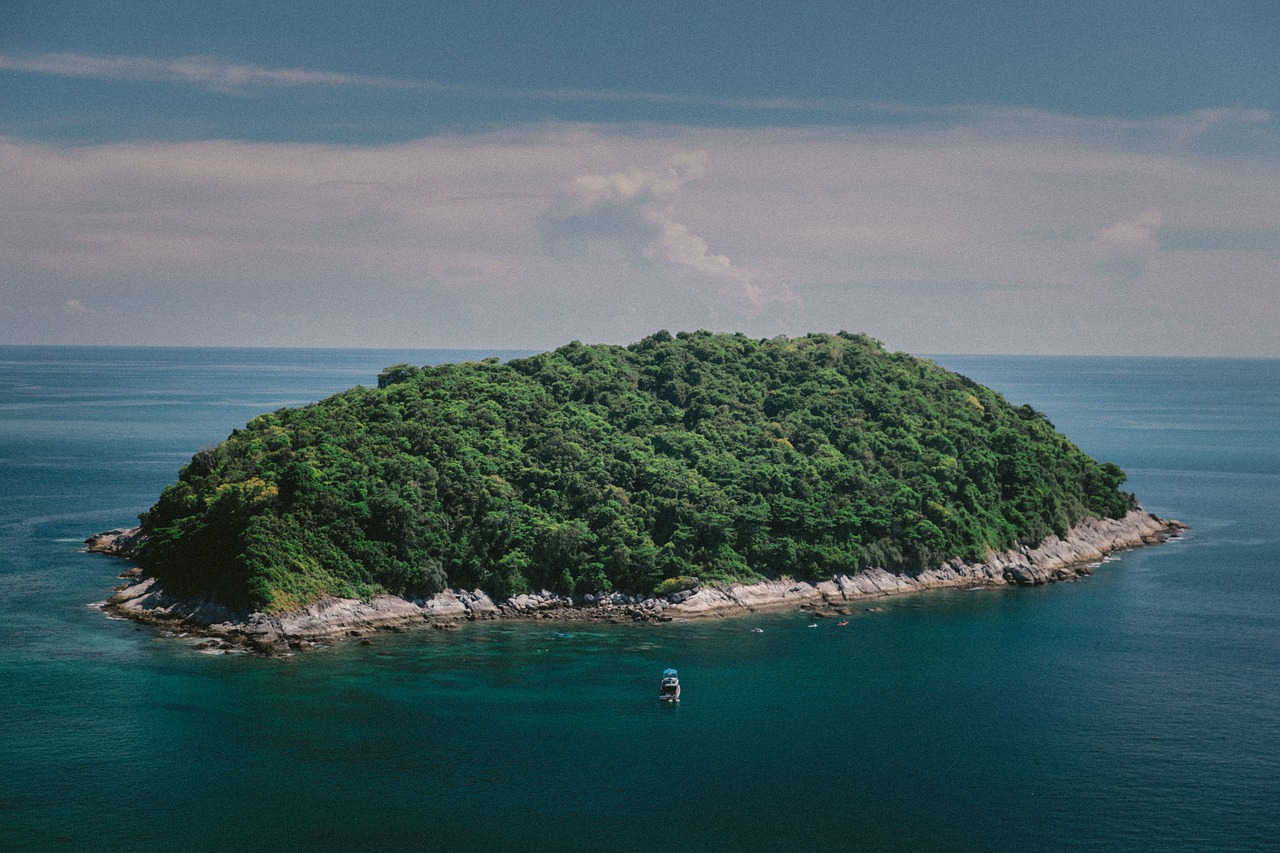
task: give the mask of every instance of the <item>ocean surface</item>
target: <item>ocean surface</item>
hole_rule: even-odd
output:
[[[481,624],[339,644],[284,660],[197,653],[188,641],[108,618],[90,605],[108,597],[125,563],[81,551],[87,535],[133,522],[192,455],[261,412],[313,401],[356,384],[372,385],[385,365],[479,358],[492,352],[5,347],[0,356],[0,850],[544,850],[549,851],[1024,850],[1280,850],[1280,360],[938,357],[940,362],[1041,411],[1090,454],[1122,465],[1145,508],[1193,526],[1182,540],[1123,554],[1082,582],[1029,589],[958,591],[884,600],[843,628],[791,614],[703,623],[565,628],[527,624]],[[654,701],[665,666],[680,668],[685,699],[675,708]]]

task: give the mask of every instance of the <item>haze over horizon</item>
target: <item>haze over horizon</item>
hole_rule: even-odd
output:
[[[0,46],[0,343],[548,349],[571,340],[627,344],[659,329],[737,331],[758,337],[846,329],[919,353],[1280,356],[1280,5],[1270,2],[1124,0],[1065,4],[880,2],[779,5],[755,3],[409,3],[89,2],[7,3]]]

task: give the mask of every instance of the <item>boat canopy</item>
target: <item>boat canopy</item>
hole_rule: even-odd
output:
[[[664,670],[663,675],[664,678],[671,677],[678,677],[677,670],[670,668]]]

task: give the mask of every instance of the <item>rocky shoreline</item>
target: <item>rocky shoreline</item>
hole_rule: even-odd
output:
[[[989,554],[987,561],[977,564],[956,560],[916,573],[895,573],[873,568],[815,583],[782,579],[721,587],[697,586],[665,597],[612,593],[571,597],[543,591],[496,602],[482,591],[449,590],[423,600],[378,594],[367,601],[327,598],[288,614],[245,613],[211,601],[186,599],[170,594],[135,567],[121,575],[131,581],[100,606],[109,615],[131,619],[182,634],[206,637],[196,648],[225,651],[246,650],[278,656],[340,638],[367,638],[376,633],[430,627],[447,630],[467,621],[498,619],[628,622],[738,616],[767,611],[809,611],[821,616],[848,613],[853,605],[883,597],[939,589],[1013,585],[1024,586],[1070,580],[1091,573],[1093,567],[1111,553],[1166,541],[1186,529],[1186,525],[1135,509],[1122,519],[1092,519],[1074,527],[1064,540],[1052,535],[1036,546]],[[104,532],[86,540],[87,551],[132,558],[142,535],[137,527]]]

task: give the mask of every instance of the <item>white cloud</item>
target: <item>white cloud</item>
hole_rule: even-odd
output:
[[[431,84],[400,81],[388,78],[295,69],[271,69],[249,63],[238,63],[213,57],[193,56],[167,59],[63,53],[20,56],[0,54],[0,70],[101,79],[189,83],[222,90],[258,85],[291,86],[318,85],[351,85],[385,87],[431,87]]]
[[[104,342],[372,345],[552,345],[569,339],[630,341],[659,328],[728,328],[761,335],[848,327],[915,351],[1198,352],[1276,354],[1278,257],[1268,248],[1198,249],[1161,235],[1274,230],[1280,159],[1273,156],[1214,156],[1177,148],[1182,121],[1159,119],[1140,133],[1142,145],[1119,142],[1093,120],[1017,121],[1007,115],[953,128],[708,129],[664,126],[549,125],[372,147],[231,142],[139,143],[70,147],[1,140],[0,302],[12,308],[0,326],[0,341],[24,341],[54,334],[35,320],[38,305],[112,305],[122,319],[159,305],[146,324],[100,324]]]
[[[968,104],[924,106],[853,98],[730,97],[663,92],[578,89],[539,89],[455,84],[426,79],[342,73],[301,68],[273,68],[216,56],[200,55],[165,58],[61,52],[0,54],[0,71],[109,80],[120,80],[200,86],[213,91],[241,93],[264,87],[352,87],[531,101],[636,104],[782,113],[819,113],[854,117],[863,122],[874,116],[890,122],[902,118],[965,130],[981,123],[987,132],[1020,135],[1035,127],[1039,133],[1087,135],[1150,144],[1155,140],[1182,146],[1223,130],[1248,135],[1248,128],[1269,125],[1274,117],[1265,110],[1236,108],[1202,109],[1185,115],[1129,120],[1106,117],[1065,116],[1041,110]]]
[[[1159,210],[1148,210],[1136,216],[1113,224],[1098,231],[1094,236],[1101,251],[1101,256],[1098,267],[1099,271],[1117,283],[1126,284],[1136,281],[1146,274],[1150,262],[1162,250],[1158,240],[1158,232],[1164,222],[1164,215]]]
[[[1104,244],[1118,249],[1136,251],[1144,251],[1158,248],[1156,233],[1163,224],[1165,218],[1159,211],[1151,210],[1142,213],[1131,219],[1116,223],[1097,232],[1096,237]]]
[[[711,253],[705,240],[689,230],[687,226],[673,220],[663,212],[649,212],[645,218],[659,229],[659,235],[646,247],[651,257],[659,257],[707,275],[728,276],[748,281],[748,274],[734,267],[731,261],[723,255]]]
[[[636,169],[605,175],[582,175],[574,178],[569,185],[570,202],[569,213],[585,213],[600,209],[634,204],[649,206],[667,202],[675,196],[686,183],[699,177],[704,173],[706,156],[703,152],[673,158],[661,170],[645,171]]]
[[[755,111],[829,111],[840,112],[873,110],[891,113],[911,111],[892,105],[842,99],[730,98],[636,91],[569,89],[519,89],[441,83],[430,80],[339,73],[298,68],[274,68],[209,56],[162,58],[58,52],[53,53],[13,55],[0,53],[0,70],[70,77],[195,85],[222,92],[242,92],[255,87],[339,86],[405,90],[493,98],[518,98],[543,101],[636,103],[681,106],[715,107]]]
[[[514,98],[552,102],[630,103],[742,110],[746,111],[863,113],[943,115],[948,109],[906,107],[901,105],[842,98],[805,99],[799,98],[736,98],[656,92],[578,89],[528,89],[450,84],[429,80],[338,73],[297,68],[272,68],[211,56],[162,58],[58,52],[38,54],[0,54],[0,70],[59,76],[196,85],[220,92],[242,92],[254,87],[339,86],[405,90],[486,98]]]
[[[553,243],[613,243],[652,262],[669,264],[700,275],[731,280],[741,285],[743,296],[752,304],[759,305],[761,293],[753,283],[754,273],[735,265],[726,255],[713,252],[704,238],[676,219],[679,197],[685,186],[705,174],[706,152],[673,157],[660,169],[648,171],[634,168],[619,173],[579,175],[567,184],[563,197],[547,215],[544,232]]]

